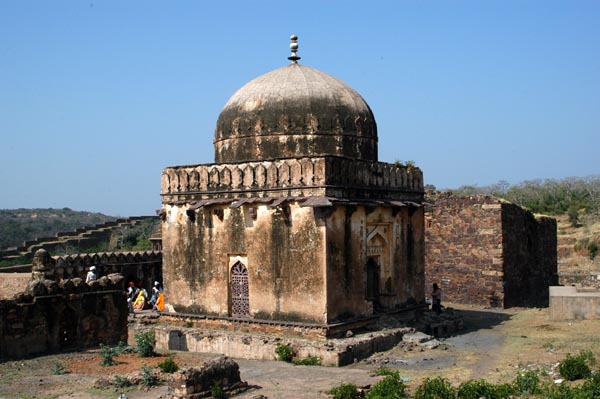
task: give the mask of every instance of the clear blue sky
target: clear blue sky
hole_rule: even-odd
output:
[[[123,216],[151,214],[160,207],[160,173],[165,166],[213,162],[213,131],[221,108],[236,89],[257,76],[287,64],[289,35],[298,34],[302,63],[338,77],[361,93],[373,110],[378,124],[380,161],[412,160],[424,170],[425,182],[445,189],[467,184],[487,185],[503,179],[513,184],[526,179],[593,175],[600,172],[600,1],[280,1],[51,1],[1,0],[0,9],[0,208],[65,207]]]

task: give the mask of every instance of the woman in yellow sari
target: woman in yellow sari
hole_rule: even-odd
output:
[[[141,289],[143,290],[140,290],[133,304],[133,308],[136,310],[143,310],[145,306],[146,299],[145,294],[145,290]]]

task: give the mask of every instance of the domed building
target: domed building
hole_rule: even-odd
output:
[[[424,301],[423,173],[416,167],[377,162],[377,123],[368,104],[354,89],[328,74],[300,64],[296,37],[292,36],[290,64],[256,78],[239,89],[227,102],[218,118],[214,136],[215,164],[167,167],[162,174],[162,209],[163,275],[167,301],[177,312],[210,315],[212,320],[234,323],[242,319],[246,323],[296,323],[319,328],[328,336],[387,311],[398,310]]]

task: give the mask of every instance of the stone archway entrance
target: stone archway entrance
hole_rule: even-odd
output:
[[[367,288],[366,299],[373,302],[374,306],[376,307],[378,306],[379,292],[379,266],[377,262],[373,257],[369,257],[367,263]]]
[[[241,261],[237,261],[230,269],[230,282],[231,304],[230,312],[232,317],[241,318],[250,318],[249,303],[248,271],[246,267]]]

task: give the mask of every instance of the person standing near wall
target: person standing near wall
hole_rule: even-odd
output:
[[[432,299],[432,310],[436,312],[436,314],[440,314],[441,312],[441,300],[442,292],[437,283],[433,283],[431,295]]]
[[[86,283],[97,280],[96,267],[97,266],[92,265],[89,270],[86,277]]]

